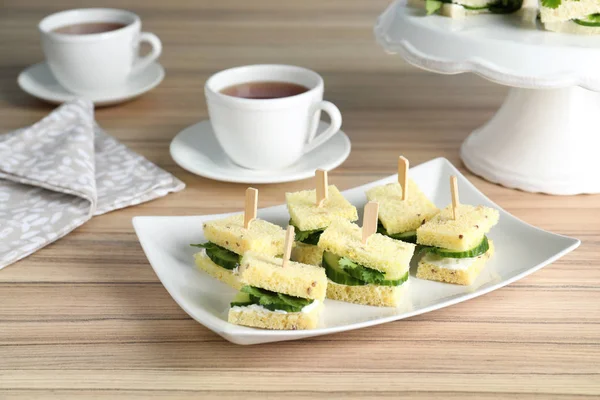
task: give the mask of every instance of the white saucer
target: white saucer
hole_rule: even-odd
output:
[[[313,177],[316,169],[321,168],[330,170],[340,165],[349,155],[351,147],[350,141],[346,134],[341,131],[335,135],[321,146],[306,155],[293,165],[282,170],[261,171],[246,169],[235,164],[228,158],[217,141],[209,121],[205,120],[189,127],[180,132],[171,142],[170,151],[172,157],[178,165],[192,173],[215,180],[242,183],[276,183],[294,181]],[[318,131],[321,132],[329,125],[321,120]]]
[[[127,101],[149,91],[155,87],[163,80],[165,73],[163,67],[157,63],[153,63],[140,74],[134,77],[122,87],[114,90],[100,93],[81,96],[73,94],[59,84],[51,72],[46,62],[42,62],[31,66],[24,70],[18,77],[18,83],[22,90],[39,99],[55,104],[59,104],[70,100],[75,97],[84,97],[90,100],[97,106],[103,106],[115,104]]]

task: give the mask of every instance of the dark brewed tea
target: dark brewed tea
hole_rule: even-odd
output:
[[[259,81],[255,82],[249,82],[230,86],[222,90],[220,92],[230,96],[251,99],[271,99],[288,97],[293,96],[307,92],[309,88],[295,83],[275,81]]]
[[[67,25],[57,28],[52,31],[56,33],[67,34],[80,35],[102,33],[112,31],[123,28],[126,24],[115,22],[89,22],[87,23],[83,23]]]

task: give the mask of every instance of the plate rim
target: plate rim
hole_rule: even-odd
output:
[[[192,312],[173,295],[170,287],[166,284],[148,256],[147,248],[140,236],[141,224],[150,219],[185,219],[193,216],[136,216],[131,219],[137,236],[148,261],[163,286],[172,298],[192,319],[231,342],[244,345],[277,341],[294,340],[337,333],[351,330],[360,329],[413,317],[470,300],[506,286],[531,274],[552,263],[577,248],[582,243],[579,239],[541,229],[522,220],[500,207],[472,184],[450,161],[443,157],[438,157],[420,164],[410,169],[424,167],[430,164],[444,164],[448,166],[482,196],[495,206],[517,221],[544,234],[548,234],[572,241],[572,244],[551,257],[512,277],[471,293],[466,294],[422,308],[408,312],[364,321],[330,327],[319,328],[312,330],[291,331],[283,330],[264,330],[234,325],[214,315],[202,308]],[[235,340],[239,337],[266,337],[271,340],[250,343]],[[392,175],[352,188],[346,189],[341,193],[368,185],[375,184],[381,181],[389,179],[397,175]],[[223,216],[237,213],[236,212],[217,214],[210,214],[210,216]],[[265,210],[282,206],[276,205],[260,209]],[[196,318],[199,310],[202,318]],[[205,215],[192,217],[201,217]]]

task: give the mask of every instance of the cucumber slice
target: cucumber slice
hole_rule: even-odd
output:
[[[416,243],[417,236],[416,235],[416,231],[409,231],[407,232],[389,235],[386,235],[394,239],[409,243]]]
[[[398,279],[392,280],[385,279],[385,273],[358,264],[346,258],[340,258],[339,263],[340,267],[347,273],[353,277],[362,281],[367,284],[371,284],[383,286],[399,286],[407,280],[409,275],[408,270],[405,275]]]
[[[600,27],[600,14],[592,14],[587,17],[582,19],[573,19],[573,20],[576,24],[588,27]]]
[[[238,292],[231,303],[230,304],[231,307],[238,306],[247,306],[249,305],[254,304],[253,299],[252,299],[250,294],[242,292]]]
[[[465,251],[461,250],[455,250],[432,247],[429,248],[428,251],[438,255],[445,258],[467,258],[476,257],[486,253],[489,248],[488,238],[485,235],[480,243],[480,244],[473,248]]]
[[[204,248],[208,257],[216,264],[228,270],[232,270],[238,267],[240,263],[241,256],[223,247],[217,245],[211,242],[209,242],[202,244],[192,244],[189,246]]]
[[[364,282],[351,276],[342,269],[339,264],[340,257],[332,253],[328,252],[324,252],[322,264],[325,269],[327,277],[332,281],[336,283],[351,286],[359,286],[366,285],[366,282]]]
[[[474,11],[481,10],[485,10],[489,8],[489,6],[488,5],[476,7],[474,6],[467,6],[469,5],[460,4],[464,9]]]
[[[393,234],[389,234],[381,222],[382,221],[378,221],[377,233],[379,233],[389,237],[393,239],[402,241],[410,243],[416,243],[416,231],[411,231],[400,233]]]
[[[399,279],[395,280],[382,280],[378,282],[377,281],[377,285],[384,286],[397,286],[401,285],[408,280],[409,276],[409,272],[407,271],[405,275]]]

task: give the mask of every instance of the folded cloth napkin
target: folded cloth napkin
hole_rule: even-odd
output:
[[[96,215],[148,201],[184,189],[184,183],[131,150],[106,133],[95,123],[92,102],[79,99],[63,105],[33,126],[0,136],[0,269],[32,253],[65,235]]]

